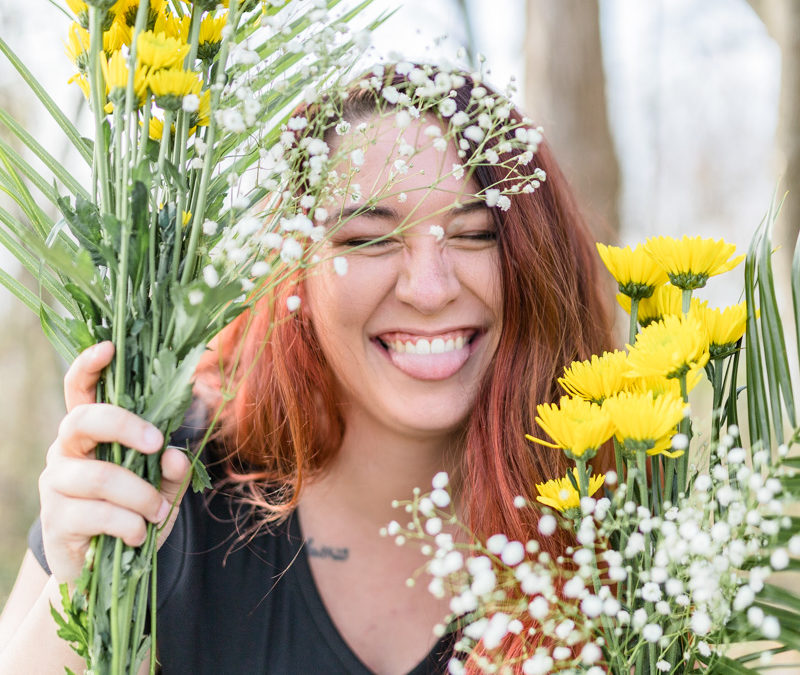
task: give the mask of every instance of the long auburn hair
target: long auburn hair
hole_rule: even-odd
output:
[[[567,183],[545,141],[528,165],[519,165],[519,173],[533,175],[536,168],[544,170],[547,178],[535,192],[514,194],[508,210],[491,209],[496,224],[503,298],[501,336],[492,364],[481,385],[463,435],[460,502],[470,528],[480,538],[499,532],[523,542],[536,537],[537,510],[518,508],[512,503],[518,494],[533,499],[534,483],[564,476],[569,466],[562,452],[529,444],[524,433],[541,434],[534,421],[536,404],[556,401],[560,395],[556,379],[573,360],[584,359],[611,346],[610,324],[591,238]],[[197,373],[198,392],[203,399],[217,401],[235,362],[237,366],[236,392],[221,413],[214,439],[222,450],[228,483],[237,485],[242,501],[260,509],[264,523],[279,519],[295,508],[305,480],[324,472],[338,452],[346,423],[336,397],[336,381],[303,306],[292,316],[285,302],[290,295],[304,296],[302,282],[296,275],[221,332],[202,361]],[[344,102],[342,118],[354,123],[375,116],[379,97],[373,90],[354,87]],[[503,182],[507,169],[483,163],[472,174],[481,190]],[[453,97],[458,110],[467,110],[474,82],[469,76]],[[542,549],[561,553],[566,541],[555,536],[541,542]],[[400,88],[409,82],[403,75],[389,73],[390,83]],[[512,110],[511,117],[521,122],[520,112]]]

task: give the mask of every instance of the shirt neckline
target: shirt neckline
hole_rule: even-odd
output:
[[[298,514],[296,510],[289,516],[288,533],[292,544],[297,546],[293,567],[297,576],[298,585],[312,617],[321,634],[348,672],[354,675],[376,675],[373,671],[359,658],[338,630],[325,607],[311,570],[304,538]],[[442,655],[451,651],[453,640],[453,635],[445,635],[436,642],[431,649],[407,675],[428,675],[433,672],[444,672],[447,664]],[[436,665],[440,668],[434,671],[430,669]]]

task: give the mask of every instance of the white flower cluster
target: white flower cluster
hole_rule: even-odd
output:
[[[432,491],[401,504],[412,519],[404,528],[395,521],[387,530],[402,543],[417,539],[428,556],[429,590],[438,597],[449,597],[451,614],[443,623],[457,625],[461,633],[448,672],[460,674],[469,655],[488,674],[509,663],[502,647],[506,639],[524,640],[526,657],[521,658],[522,673],[601,673],[600,662],[608,664],[613,656],[632,669],[639,649],[653,648],[658,672],[687,672],[688,666],[714,660],[717,641],[733,634],[779,639],[782,625],[762,592],[771,588],[768,576],[790,567],[792,558],[800,555],[800,534],[791,534],[792,520],[785,514],[783,479],[796,480],[796,470],[780,463],[772,465],[766,452],[749,453],[737,445],[738,429],[732,426],[712,452],[709,469],[696,475],[688,493],[654,511],[629,499],[629,486],[621,483],[610,497],[584,498],[573,519],[561,518],[561,524],[571,530],[576,545],[567,548],[564,557],[552,558],[538,541],[512,542],[503,534],[492,535],[484,544],[475,543],[468,529],[458,521],[442,475],[435,479]],[[539,533],[544,540],[558,530],[558,519],[546,513],[539,520]],[[525,508],[525,498],[516,498],[515,507]]]

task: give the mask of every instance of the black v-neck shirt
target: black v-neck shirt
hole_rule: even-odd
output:
[[[239,540],[233,516],[237,502],[221,493],[210,498],[188,492],[183,500],[175,526],[158,554],[158,655],[163,675],[317,674],[371,675],[372,671],[355,654],[335,627],[322,601],[312,576],[298,519],[293,514],[285,522],[248,540]],[[453,640],[446,635],[408,675],[431,675],[446,672]],[[38,520],[29,533],[29,547],[47,572]]]

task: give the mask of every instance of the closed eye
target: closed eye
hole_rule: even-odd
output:
[[[470,232],[457,234],[455,238],[477,241],[495,241],[497,238],[496,232],[492,231],[480,231],[478,232]]]

